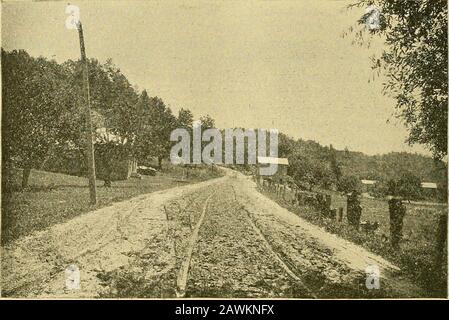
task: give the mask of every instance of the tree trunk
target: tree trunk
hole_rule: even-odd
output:
[[[157,157],[158,163],[158,168],[161,169],[162,169],[162,157]]]
[[[445,261],[444,256],[444,252],[446,248],[447,236],[447,221],[448,219],[447,214],[443,214],[439,216],[438,228],[437,237],[436,254],[435,265],[437,272],[441,272],[445,265],[444,262]]]
[[[28,187],[28,183],[30,174],[31,172],[31,168],[25,168],[23,169],[22,182],[22,189],[24,189]]]
[[[389,206],[390,224],[390,240],[392,248],[397,251],[399,250],[399,243],[402,238],[403,220],[406,213],[406,208],[400,199],[393,198],[388,201]]]

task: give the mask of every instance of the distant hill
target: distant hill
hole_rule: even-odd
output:
[[[337,151],[337,159],[341,166],[344,174],[352,174],[364,179],[383,180],[387,180],[393,178],[398,178],[405,172],[411,172],[423,181],[437,181],[444,179],[445,173],[443,169],[444,165],[441,161],[435,162],[432,158],[418,154],[414,154],[405,152],[393,152],[382,155],[369,156],[360,152],[342,151]]]

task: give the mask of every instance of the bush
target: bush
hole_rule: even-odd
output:
[[[420,179],[416,176],[409,172],[405,172],[399,179],[392,179],[388,181],[388,194],[394,196],[399,196],[405,199],[410,200],[417,200],[422,199],[422,192]]]
[[[389,186],[388,185],[385,181],[379,180],[374,186],[373,190],[369,193],[372,193],[370,194],[377,198],[383,198],[388,195]]]

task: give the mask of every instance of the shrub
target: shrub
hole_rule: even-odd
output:
[[[416,176],[409,172],[405,172],[399,179],[392,179],[388,181],[388,194],[394,196],[399,196],[409,200],[418,200],[422,198],[421,183],[419,177]]]

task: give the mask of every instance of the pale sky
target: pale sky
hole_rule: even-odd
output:
[[[275,128],[295,138],[311,139],[325,145],[373,154],[395,151],[408,151],[429,154],[421,146],[410,148],[404,141],[407,135],[405,127],[393,117],[394,100],[381,94],[381,79],[368,83],[373,74],[370,68],[369,57],[381,49],[380,41],[369,49],[351,45],[351,38],[342,38],[341,34],[364,13],[364,8],[346,11],[347,1],[325,0],[303,0],[299,1],[187,1],[100,1],[75,1],[70,3],[79,6],[85,35],[87,55],[103,62],[110,57],[134,85],[162,98],[176,114],[180,107],[189,108],[197,118],[208,113],[215,119],[218,127]],[[62,61],[79,58],[79,43],[77,31],[65,28],[67,2],[2,2],[2,45],[6,50],[25,49],[33,56],[40,55]]]

